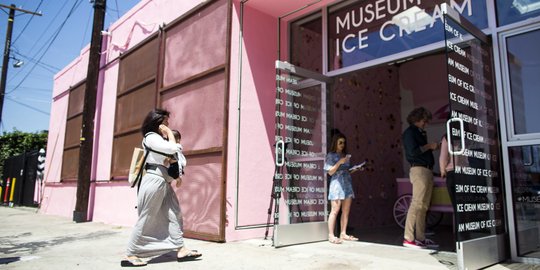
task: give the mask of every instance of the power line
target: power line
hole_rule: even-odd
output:
[[[5,98],[9,100],[22,106],[27,108],[44,114],[50,116],[50,113],[48,112],[43,111],[36,108],[30,106],[23,103],[19,102],[16,100],[8,96],[5,96]]]
[[[29,61],[37,64],[41,67],[54,74],[61,70],[60,69],[51,65],[50,65],[34,59],[30,57],[17,53],[13,53]]]
[[[23,28],[12,42],[12,44],[15,44],[16,42],[22,34],[26,29],[27,27],[30,23],[34,17],[35,16],[31,16],[29,20],[27,22]],[[36,6],[35,12],[39,12],[38,11],[40,7],[43,2],[43,0],[40,0],[40,2],[37,7]]]
[[[33,102],[44,103],[50,104],[51,103],[51,99],[41,99],[31,98],[15,96],[7,96],[14,100],[25,100]]]
[[[31,91],[49,92],[50,92],[53,90],[49,88],[41,88],[33,87],[21,86],[20,89],[25,89]],[[8,87],[11,87],[9,84]]]
[[[52,25],[56,20],[59,16],[60,14],[66,6],[67,5],[62,5],[62,7],[53,17],[54,19],[50,21],[50,22],[46,27],[45,29],[50,29]],[[33,51],[33,50],[39,43],[43,37],[46,33],[46,31],[43,31],[39,38],[36,40],[32,46],[29,51]],[[37,52],[36,55],[38,54]]]
[[[10,10],[8,17],[8,21],[7,26],[5,47],[4,49],[2,67],[0,81],[0,121],[1,123],[3,108],[4,100],[7,76],[9,60],[10,58],[11,42],[13,26],[15,18],[15,13],[16,11],[29,14],[42,16],[41,15],[33,12],[18,8],[14,5],[7,6],[0,3],[0,8],[6,8]]]
[[[75,2],[67,16],[61,24],[60,26],[55,33],[51,40],[47,46],[47,47],[43,52],[39,59],[37,61],[39,62],[44,57],[46,53],[50,48],[58,36],[64,26],[77,7],[81,4],[82,0],[78,0],[80,1]],[[35,62],[31,69],[25,76],[17,85],[15,88],[8,92],[6,93],[8,94],[13,92],[17,90],[20,85],[27,79],[30,73],[34,70],[37,65]],[[37,52],[41,51],[41,49]],[[44,46],[40,47],[43,48]]]
[[[92,18],[92,13],[89,13],[85,28],[84,34],[83,34],[81,43],[80,48],[83,48],[84,43],[89,24]]]
[[[55,22],[57,18],[60,18],[60,14],[64,9],[67,5],[61,5],[61,9],[59,9],[57,13],[51,18],[53,18],[45,28],[46,29],[50,29],[53,23]],[[46,31],[43,31],[39,37],[40,38],[36,39],[29,51],[33,51],[35,47],[39,44],[41,40],[46,33]],[[25,70],[26,70],[26,66],[25,66],[14,75],[9,79],[9,83],[10,82],[14,79],[22,72]],[[38,55],[41,49],[37,52],[35,53],[34,58]]]

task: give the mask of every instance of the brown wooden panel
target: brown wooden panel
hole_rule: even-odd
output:
[[[207,77],[166,92],[162,96],[162,107],[168,109],[171,113],[169,124],[172,129],[178,129],[182,134],[182,142],[185,151],[188,151],[221,147],[223,143],[224,109],[225,77],[224,72],[219,72]]]
[[[148,112],[153,109],[156,103],[156,97],[154,80],[150,80],[149,83],[137,90],[129,93],[118,98],[117,101],[115,125],[115,135],[126,131],[130,131],[135,129],[139,129]]]
[[[112,163],[112,168],[111,177],[116,178],[127,178],[128,172],[133,151],[133,147],[141,147],[142,137],[141,132],[135,132],[130,134],[115,138],[113,142]]]
[[[118,85],[118,94],[121,94],[134,87],[156,76],[158,56],[158,39],[155,38],[150,41],[125,57],[120,62]]]
[[[64,148],[68,148],[76,146],[79,146],[80,142],[81,129],[82,125],[82,114],[80,115],[75,117],[68,120],[67,119],[66,126],[66,131],[64,143]]]
[[[78,172],[79,156],[80,149],[79,147],[67,150],[64,151],[62,161],[62,166],[61,179],[64,181],[71,181],[75,180],[76,181],[78,176]]]
[[[225,64],[226,58],[227,22],[227,1],[216,1],[193,16],[167,30],[166,34],[165,49],[163,81],[163,86],[166,87],[181,81],[217,66]]]
[[[186,235],[203,234],[219,235],[221,207],[222,165],[222,152],[204,155],[188,158],[188,163],[185,174],[182,181],[181,192],[177,192],[182,209],[184,222],[184,231]]]
[[[77,114],[82,113],[83,109],[84,102],[85,88],[85,81],[78,86],[70,91],[69,96],[68,112],[67,117],[68,119],[72,117]]]

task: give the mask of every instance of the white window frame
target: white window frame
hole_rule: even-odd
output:
[[[510,30],[499,34],[499,49],[501,65],[503,95],[506,121],[506,129],[508,144],[508,146],[515,146],[527,144],[535,144],[540,143],[540,132],[535,133],[517,134],[514,128],[514,113],[512,101],[512,95],[510,81],[510,71],[507,56],[507,39],[517,35],[540,30],[540,23],[530,25],[517,29]]]

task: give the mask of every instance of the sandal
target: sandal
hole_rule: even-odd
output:
[[[329,237],[328,241],[333,244],[341,244],[344,242],[341,239],[334,236],[330,237]]]
[[[187,254],[181,257],[177,257],[177,262],[182,262],[195,260],[195,259],[200,257],[203,255],[196,250],[190,250]]]
[[[146,266],[147,264],[146,262],[141,259],[136,257],[133,257],[129,258],[129,257],[121,261],[121,267],[139,267]]]
[[[351,241],[358,241],[359,239],[351,235],[343,234],[341,234],[340,237],[342,240]]]

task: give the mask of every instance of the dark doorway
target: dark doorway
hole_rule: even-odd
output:
[[[393,63],[356,71],[336,77],[328,96],[329,127],[338,129],[347,136],[348,150],[352,156],[353,165],[367,158],[369,164],[366,170],[352,175],[355,194],[349,218],[348,232],[356,236],[362,241],[395,245],[401,245],[403,240],[403,231],[394,218],[395,203],[401,195],[411,192],[407,190],[409,165],[404,158],[401,140],[401,133],[408,125],[406,118],[409,112],[416,107],[423,106],[432,111],[433,119],[427,129],[429,141],[439,142],[445,131],[446,120],[448,113],[448,96],[446,75],[446,63],[444,51],[420,56]],[[441,182],[434,196],[439,196],[434,203],[449,206],[437,209],[437,225],[429,230],[435,233],[427,237],[441,244],[441,250],[451,251],[455,250],[452,228],[452,212],[444,182]],[[438,176],[440,172],[437,161],[433,172]],[[436,161],[439,157],[439,150],[433,153]]]

